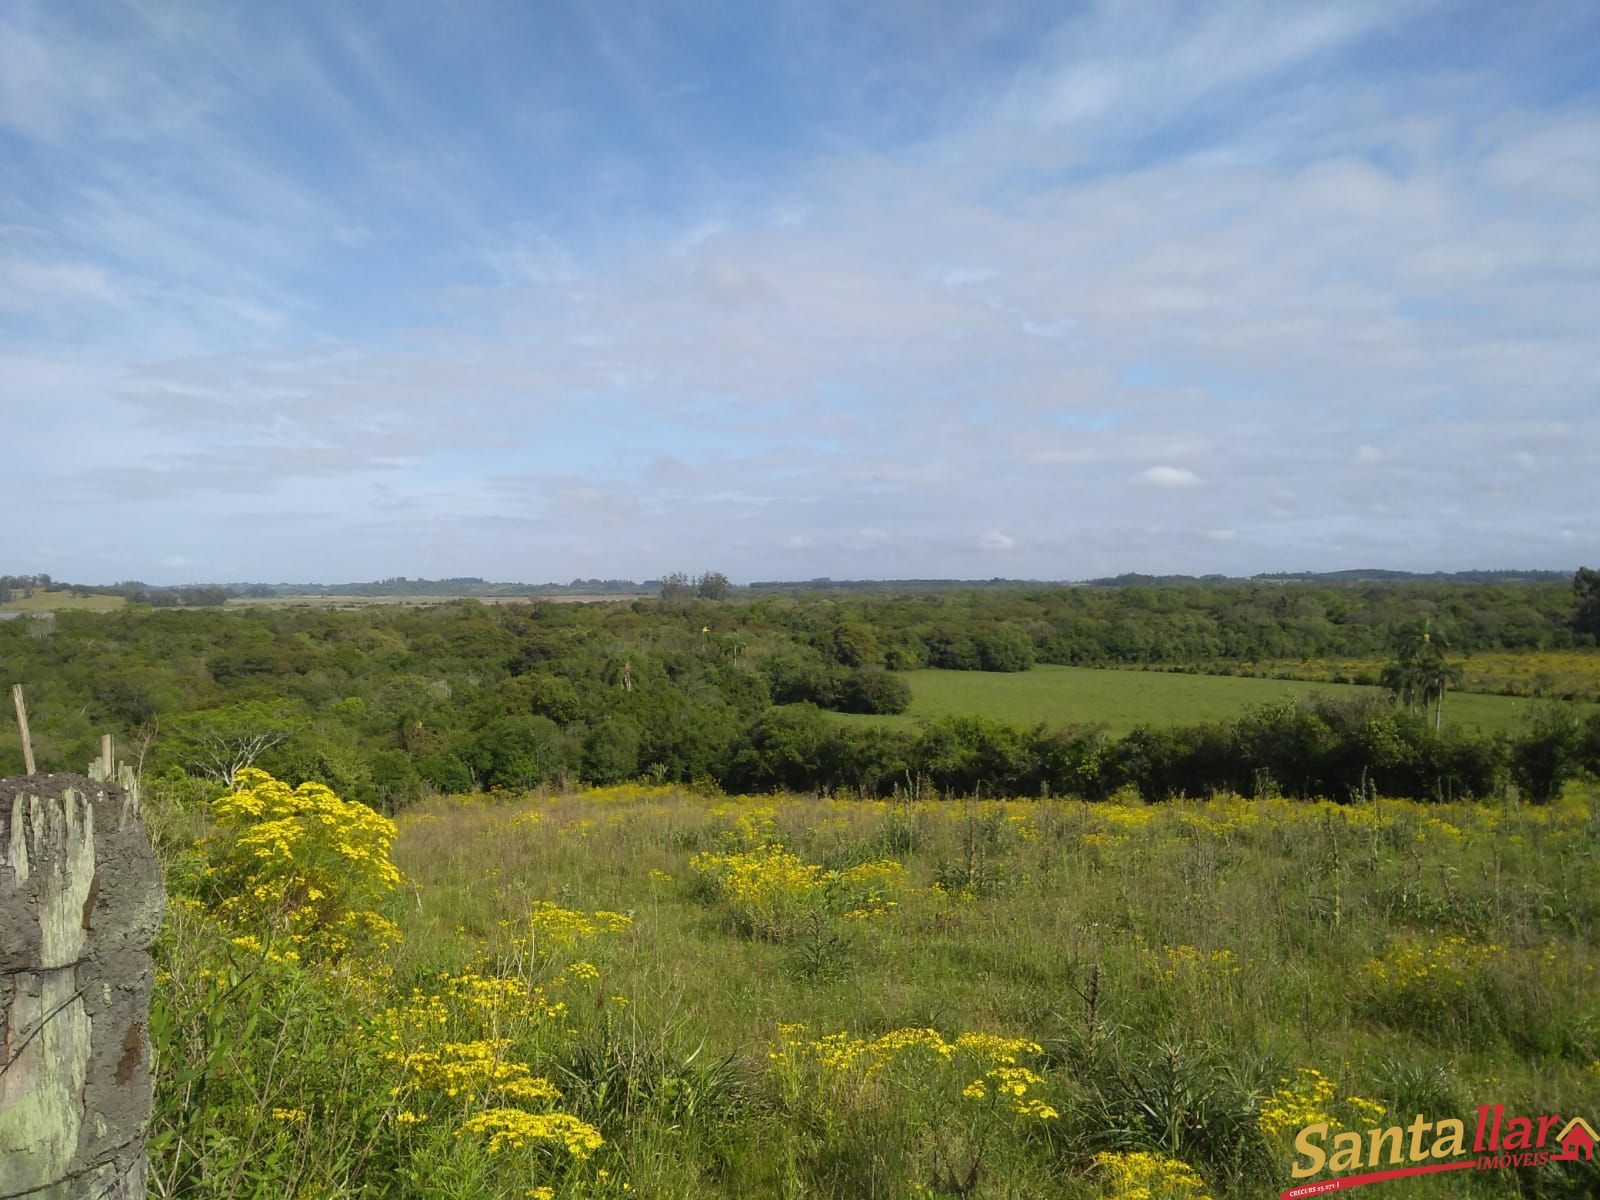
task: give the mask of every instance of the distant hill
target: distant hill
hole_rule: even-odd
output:
[[[38,591],[67,592],[76,597],[105,596],[159,606],[214,606],[230,598],[269,599],[294,596],[361,597],[442,597],[494,598],[556,596],[655,596],[661,594],[661,579],[575,579],[567,583],[493,582],[480,577],[416,578],[401,576],[362,582],[236,582],[159,586],[131,580],[108,585],[79,585],[53,580],[47,575],[0,575],[0,603]],[[1001,578],[982,580],[952,578],[759,580],[734,589],[734,594],[841,593],[889,595],[940,591],[1064,587],[1116,588],[1129,587],[1164,588],[1259,584],[1289,584],[1323,586],[1387,584],[1549,584],[1570,581],[1572,573],[1558,570],[1471,570],[1451,572],[1415,572],[1375,568],[1312,572],[1272,572],[1246,576],[1127,573],[1078,581]]]
[[[1552,570],[1477,570],[1423,573],[1383,569],[1348,569],[1328,572],[1277,572],[1243,576],[1128,573],[1079,581],[996,578],[985,580],[935,579],[862,580],[754,581],[747,586],[751,592],[837,591],[878,593],[995,588],[1033,588],[1055,586],[1076,586],[1101,588],[1218,586],[1257,583],[1322,585],[1438,583],[1442,584],[1561,583],[1571,580],[1571,572]]]
[[[1573,572],[1554,570],[1471,570],[1451,572],[1415,572],[1375,568],[1371,569],[1348,569],[1324,572],[1281,572],[1261,573],[1246,577],[1232,577],[1214,574],[1201,576],[1125,574],[1088,580],[1086,585],[1099,587],[1220,585],[1257,582],[1323,585],[1387,583],[1400,584],[1426,583],[1457,584],[1532,583],[1558,583],[1570,580]]]

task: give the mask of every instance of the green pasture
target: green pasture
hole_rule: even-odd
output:
[[[107,612],[123,607],[127,601],[119,595],[92,594],[74,597],[67,589],[57,590],[35,590],[30,597],[17,592],[11,600],[0,604],[0,612],[10,611],[33,612],[77,611]]]
[[[1123,735],[1138,724],[1187,725],[1234,718],[1253,706],[1316,692],[1337,695],[1373,694],[1380,690],[1361,686],[1259,678],[1040,665],[1027,672],[1001,673],[928,669],[906,673],[914,695],[910,709],[900,716],[839,716],[841,720],[903,724],[953,715],[980,715],[1016,724],[1061,726],[1104,724],[1112,735]],[[1534,701],[1524,698],[1462,692],[1447,695],[1443,721],[1492,732],[1511,732]]]

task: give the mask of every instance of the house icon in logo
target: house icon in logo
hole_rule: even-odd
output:
[[[1552,1156],[1551,1161],[1576,1161],[1581,1158],[1593,1161],[1596,1146],[1600,1141],[1592,1127],[1581,1117],[1574,1117],[1565,1127],[1557,1137],[1562,1153]]]

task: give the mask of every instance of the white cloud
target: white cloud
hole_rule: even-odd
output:
[[[1123,130],[1169,118],[1211,97],[1265,81],[1304,63],[1334,53],[1384,25],[1401,18],[1419,5],[1360,1],[1333,8],[1308,9],[1282,5],[1210,4],[1190,13],[1171,3],[1128,5],[1104,2],[1062,25],[1053,39],[1045,62],[1023,74],[1008,96],[1004,111],[1010,118],[1046,126]]]
[[[502,161],[437,147],[440,113],[358,24],[364,85],[329,76],[302,44],[252,58],[224,36],[217,72],[175,73],[139,38],[102,74],[103,46],[28,38],[9,51],[19,79],[84,80],[22,98],[12,122],[63,185],[0,215],[29,226],[0,277],[0,408],[31,407],[8,431],[29,484],[65,498],[39,518],[54,543],[89,547],[109,497],[141,529],[183,520],[199,572],[248,539],[266,574],[390,573],[643,574],[664,558],[727,546],[720,568],[759,575],[987,573],[996,550],[1033,575],[1303,566],[1306,545],[1402,566],[1568,560],[1556,530],[1562,514],[1589,509],[1600,431],[1593,393],[1593,315],[1600,310],[1600,124],[1586,99],[1553,110],[1502,102],[1505,80],[1478,78],[1469,104],[1448,74],[1386,89],[1351,73],[1341,56],[1377,29],[1402,29],[1415,7],[1361,2],[1322,12],[1267,5],[1099,6],[1068,18],[1010,78],[960,92],[961,119],[925,122],[913,147],[826,140],[767,177],[707,178],[705,194],[662,215],[580,187],[591,224],[562,224]],[[299,80],[353,166],[342,187],[276,158],[222,118],[284,95]],[[1051,412],[1118,413],[1104,426],[1051,420]],[[185,55],[199,44],[186,26],[170,34]],[[431,240],[408,236],[419,213]]]
[[[84,303],[95,304],[111,303],[117,298],[116,290],[107,271],[96,264],[67,262],[41,262],[14,259],[0,261],[0,307],[19,311]]]
[[[1163,465],[1148,467],[1134,476],[1134,482],[1161,488],[1192,488],[1200,486],[1202,481],[1198,475],[1190,469]]]

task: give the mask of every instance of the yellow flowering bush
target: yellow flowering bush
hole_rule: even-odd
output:
[[[385,1059],[398,1076],[389,1093],[397,1110],[392,1122],[395,1133],[406,1145],[437,1144],[443,1133],[482,1144],[501,1170],[516,1174],[555,1172],[565,1179],[604,1144],[600,1130],[566,1109],[551,1063],[562,1063],[579,1031],[561,987],[591,984],[601,976],[598,965],[572,956],[632,926],[630,915],[607,910],[583,911],[540,900],[530,906],[525,932],[518,922],[501,922],[502,928],[514,930],[493,954],[485,951],[465,969],[440,974],[431,989],[414,988],[382,1009],[373,1025]],[[525,1194],[555,1193],[544,1183]],[[612,997],[618,1009],[625,998]]]
[[[455,1137],[479,1139],[496,1158],[519,1151],[550,1152],[573,1162],[586,1161],[604,1142],[598,1129],[559,1107],[561,1090],[533,1065],[545,1061],[569,1035],[567,1003],[548,994],[565,980],[565,974],[537,983],[527,974],[492,974],[493,968],[441,974],[436,991],[416,990],[379,1013],[375,1032],[387,1047],[382,1056],[400,1072],[390,1096],[399,1109],[394,1124],[402,1135],[424,1125],[443,1124]],[[586,925],[596,932],[609,922],[566,912],[552,923],[561,930]]]
[[[900,1028],[869,1039],[839,1032],[812,1039],[803,1023],[780,1025],[777,1046],[768,1054],[780,1077],[803,1089],[847,1105],[871,1100],[880,1082],[892,1092],[916,1089],[929,1095],[948,1090],[961,1079],[970,1080],[959,1092],[965,1100],[1002,1102],[1011,1115],[1051,1120],[1060,1114],[1031,1093],[1046,1083],[1042,1076],[1018,1064],[1018,1059],[1042,1053],[1038,1043],[981,1032],[967,1032],[949,1040],[932,1028]]]
[[[865,1146],[887,1176],[935,1178],[940,1194],[956,1192],[978,1177],[984,1158],[1002,1129],[1023,1130],[1060,1117],[1042,1093],[1048,1087],[1046,1078],[1019,1061],[1043,1053],[1037,1042],[974,1031],[947,1038],[932,1027],[904,1027],[870,1038],[839,1032],[814,1037],[803,1024],[784,1024],[769,1055],[773,1077],[793,1128],[819,1131],[809,1146],[820,1162]]]
[[[905,1028],[893,1030],[876,1038],[858,1038],[843,1032],[825,1035],[816,1039],[807,1039],[805,1024],[793,1023],[778,1026],[779,1044],[768,1056],[775,1063],[802,1069],[813,1067],[823,1076],[852,1074],[860,1078],[870,1077],[908,1055],[919,1054],[929,1056],[930,1061],[949,1061],[955,1055],[955,1047],[945,1041],[937,1031],[927,1028]]]
[[[527,1101],[554,1100],[560,1093],[548,1080],[534,1076],[528,1064],[510,1060],[506,1056],[512,1040],[505,1038],[491,1038],[468,1042],[445,1042],[435,1051],[418,1051],[403,1057],[402,1061],[413,1087],[437,1089],[452,1098],[463,1096],[485,1101],[492,1095]]]
[[[1147,949],[1144,954],[1154,963],[1158,980],[1166,983],[1183,982],[1198,985],[1208,980],[1238,975],[1241,969],[1235,954],[1224,947],[1205,952],[1187,943],[1165,946],[1159,951]]]
[[[782,940],[797,931],[806,915],[820,907],[824,888],[823,868],[806,863],[781,845],[771,844],[746,852],[721,853],[705,852],[694,855],[689,864],[702,894],[723,901],[742,931],[773,940]]]
[[[464,1121],[456,1131],[456,1136],[487,1136],[489,1152],[493,1154],[508,1148],[522,1148],[530,1142],[558,1147],[576,1160],[587,1160],[604,1142],[597,1128],[567,1113],[531,1113],[517,1108],[492,1108],[475,1114]]]
[[[1463,1016],[1467,1005],[1488,982],[1487,968],[1502,953],[1499,944],[1470,941],[1459,935],[1429,938],[1410,935],[1397,940],[1382,954],[1365,961],[1356,978],[1364,1007],[1372,1014],[1406,1026],[1426,1025],[1440,1018],[1458,1019]]]
[[[1263,1133],[1271,1140],[1290,1138],[1302,1128],[1321,1122],[1333,1123],[1335,1118],[1328,1108],[1337,1093],[1337,1084],[1313,1068],[1301,1068],[1295,1075],[1281,1080],[1277,1089],[1263,1101],[1257,1112],[1257,1122]]]
[[[443,995],[459,1011],[482,1023],[498,1027],[510,1025],[525,1027],[537,1022],[559,1018],[565,1014],[565,1002],[550,1000],[546,987],[531,982],[519,976],[507,976],[470,971],[442,975]]]
[[[529,946],[535,953],[551,950],[572,950],[598,937],[623,932],[632,925],[632,917],[626,914],[601,909],[588,913],[564,908],[548,901],[535,901],[531,907],[528,920]]]
[[[956,1050],[982,1062],[998,1065],[1014,1065],[1019,1057],[1042,1054],[1042,1046],[1027,1039],[1005,1037],[984,1032],[968,1032],[958,1035],[954,1042]]]
[[[1134,1152],[1102,1153],[1093,1158],[1093,1166],[1102,1179],[1104,1200],[1210,1200],[1203,1181],[1197,1172],[1183,1161],[1156,1153],[1140,1151]]]
[[[1261,1103],[1257,1111],[1257,1125],[1270,1141],[1290,1143],[1298,1132],[1309,1125],[1325,1123],[1332,1129],[1348,1128],[1361,1129],[1374,1127],[1387,1116],[1387,1109],[1381,1103],[1356,1095],[1341,1096],[1337,1082],[1314,1068],[1300,1068],[1294,1075],[1282,1078],[1276,1090]]]
[[[1466,836],[1461,828],[1449,822],[1433,817],[1425,817],[1421,823],[1421,829],[1417,836],[1419,841],[1424,841],[1429,833],[1441,838],[1448,844],[1457,843],[1463,840]]]
[[[399,883],[401,874],[388,855],[396,834],[395,824],[365,805],[342,799],[323,784],[307,782],[294,789],[263,771],[251,768],[238,772],[232,790],[213,802],[216,832],[203,843],[211,863],[204,876],[214,909],[224,922],[256,937],[260,931],[285,939],[302,953],[331,959],[368,946],[386,947],[399,941],[397,928],[375,909]]]
[[[1368,1128],[1377,1127],[1388,1115],[1388,1108],[1379,1102],[1358,1096],[1348,1096],[1343,1099],[1345,1107],[1354,1119],[1351,1123],[1355,1128]]]
[[[812,914],[842,912],[857,918],[884,914],[898,904],[894,897],[904,886],[905,867],[895,860],[877,860],[835,872],[805,861],[779,844],[767,844],[752,850],[727,853],[701,852],[692,858],[689,865],[696,878],[696,890],[705,898],[721,900],[743,933],[780,942],[798,932]]]
[[[1108,803],[1096,807],[1095,814],[1100,820],[1116,829],[1123,830],[1139,830],[1150,824],[1157,816],[1157,808],[1138,804]]]
[[[724,851],[753,850],[774,842],[777,836],[776,807],[770,804],[727,803],[714,806],[708,814],[710,833],[716,845]]]
[[[1052,1120],[1059,1117],[1059,1111],[1029,1092],[1045,1084],[1044,1078],[1027,1068],[1015,1066],[1000,1066],[991,1069],[962,1089],[963,1097],[970,1100],[1001,1105],[1012,1115],[1041,1120]]]
[[[842,910],[847,918],[858,919],[890,915],[898,906],[898,896],[906,887],[906,870],[898,861],[885,859],[864,863],[825,876],[830,906]]]

